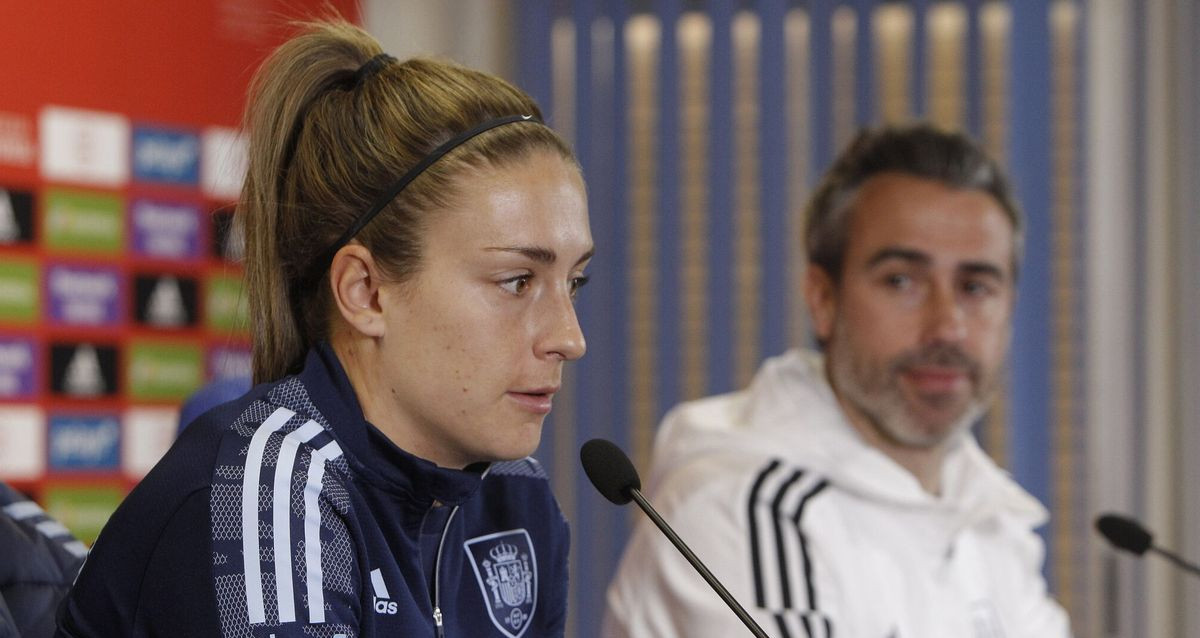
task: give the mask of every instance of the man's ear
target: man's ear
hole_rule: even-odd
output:
[[[329,278],[333,300],[338,311],[350,329],[369,337],[383,336],[385,326],[380,299],[380,288],[382,282],[379,271],[369,250],[361,244],[351,243],[338,250],[331,263]]]
[[[836,315],[837,297],[837,288],[832,276],[822,267],[810,262],[807,266],[804,281],[804,295],[812,323],[812,329],[818,341],[822,343],[827,342],[831,336]]]

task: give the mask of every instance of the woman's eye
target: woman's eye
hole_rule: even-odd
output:
[[[579,289],[586,285],[591,278],[583,275],[571,278],[570,283],[571,298],[573,299],[577,296]]]
[[[505,280],[500,283],[500,287],[507,292],[514,295],[522,295],[528,287],[531,279],[531,275],[522,275]]]

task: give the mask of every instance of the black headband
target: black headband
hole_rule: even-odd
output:
[[[385,191],[366,212],[358,216],[341,236],[312,263],[310,276],[306,278],[306,283],[314,283],[332,260],[337,251],[346,244],[355,236],[414,180],[439,159],[457,147],[476,136],[494,128],[515,122],[542,122],[534,115],[511,115],[486,121],[459,134],[440,145],[404,174]]]

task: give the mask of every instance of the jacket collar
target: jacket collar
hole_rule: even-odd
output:
[[[430,461],[411,454],[399,447],[376,427],[365,419],[355,392],[341,363],[328,343],[321,342],[309,351],[303,369],[298,376],[317,412],[325,418],[327,425],[346,453],[348,461],[357,473],[371,484],[425,507],[435,501],[451,506],[463,503],[477,493],[488,464],[475,464],[462,470],[440,467]]]
[[[911,474],[883,453],[865,442],[848,423],[825,377],[823,356],[815,352],[794,350],[766,362],[750,387],[751,400],[750,427],[771,432],[763,440],[789,440],[787,447],[797,463],[819,469],[833,481],[868,498],[943,512],[966,526],[1003,510],[1037,525],[1048,517],[1045,508],[1021,488],[982,451],[969,432],[963,431],[950,444],[943,467],[944,493],[938,497],[927,494]]]

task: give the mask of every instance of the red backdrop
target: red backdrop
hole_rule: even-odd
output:
[[[291,31],[288,21],[338,12],[349,20],[360,20],[354,0],[191,0],[100,2],[93,0],[52,0],[0,4],[0,87],[0,389],[0,477],[30,493],[86,540],[91,538],[126,491],[137,481],[173,438],[178,404],[189,392],[215,376],[245,373],[249,350],[237,257],[227,251],[226,221],[236,194],[238,160],[244,159],[237,132],[246,86],[260,60]]]

